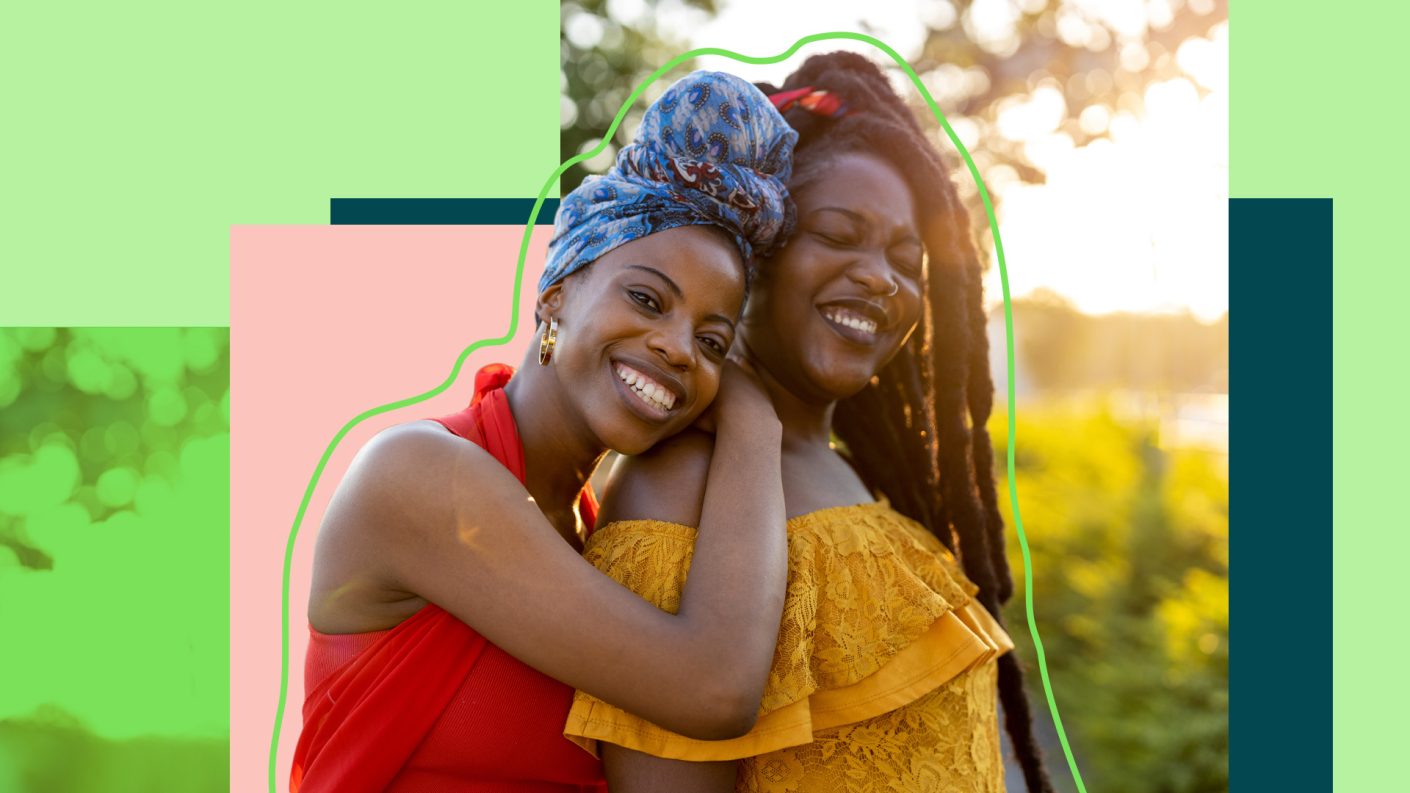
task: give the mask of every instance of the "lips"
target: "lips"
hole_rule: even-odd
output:
[[[818,310],[823,319],[836,331],[846,339],[861,344],[868,344],[877,340],[881,334],[889,329],[890,319],[886,311],[880,305],[852,297],[820,304]]]
[[[676,404],[684,400],[684,389],[680,383],[657,368],[636,361],[614,360],[612,368],[618,379],[632,395],[646,407],[651,408],[655,414],[668,414],[675,409]]]

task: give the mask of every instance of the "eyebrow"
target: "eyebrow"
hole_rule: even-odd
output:
[[[625,266],[625,269],[635,269],[652,273],[664,281],[677,298],[684,299],[683,292],[677,283],[664,273],[657,269],[646,265],[631,264]],[[736,322],[718,313],[707,315],[706,320],[716,320],[729,326],[732,331],[736,328]]]
[[[655,275],[664,281],[677,298],[683,298],[683,293],[678,284],[664,273],[655,268],[643,265],[630,264],[632,265],[626,265],[626,269],[634,269],[646,271]]]
[[[728,326],[733,331],[735,330],[736,322],[720,314],[716,313],[707,316],[706,319],[720,322]]]

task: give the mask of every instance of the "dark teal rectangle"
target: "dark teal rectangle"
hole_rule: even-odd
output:
[[[331,198],[330,203],[330,224],[335,225],[523,225],[528,221],[536,199],[532,198]],[[545,199],[534,225],[552,225],[559,205],[559,198]]]
[[[1230,711],[1231,790],[1330,790],[1332,786],[1332,594],[1330,589],[1332,510],[1332,312],[1333,200],[1321,199],[1232,199],[1230,203],[1230,579],[1231,639],[1239,648],[1230,654]],[[1308,597],[1295,594],[1310,578],[1326,585]]]

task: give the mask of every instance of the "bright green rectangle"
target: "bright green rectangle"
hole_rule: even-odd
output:
[[[228,781],[229,689],[229,331],[225,328],[29,328],[0,328],[0,633],[7,638],[0,689],[0,790],[224,790]]]
[[[1325,546],[1306,549],[1306,569],[1284,571],[1285,599],[1333,597],[1334,626],[1309,624],[1307,634],[1287,637],[1287,663],[1296,664],[1300,645],[1319,647],[1330,640],[1334,655],[1332,693],[1324,680],[1307,680],[1307,691],[1288,691],[1288,697],[1332,697],[1334,789],[1375,790],[1396,776],[1410,694],[1404,684],[1403,658],[1410,645],[1403,637],[1397,610],[1410,542],[1396,495],[1405,489],[1404,449],[1410,448],[1410,427],[1399,416],[1410,379],[1400,347],[1407,336],[1405,300],[1410,291],[1410,268],[1397,236],[1406,226],[1405,184],[1410,183],[1410,159],[1405,156],[1404,58],[1410,8],[1402,4],[1293,5],[1267,1],[1231,3],[1231,193],[1238,197],[1332,197],[1334,214],[1333,293],[1327,297],[1334,328],[1332,370],[1286,371],[1287,389],[1325,388],[1328,374],[1333,378],[1333,519]],[[1315,277],[1271,260],[1262,263],[1268,279]],[[1232,747],[1234,789],[1258,789],[1257,774],[1240,779],[1238,743]],[[1277,525],[1237,525],[1231,530],[1261,533],[1271,544],[1280,541]],[[1328,416],[1306,416],[1306,426],[1287,426],[1287,433],[1323,432]],[[1232,621],[1236,626],[1260,617],[1234,603]],[[1258,719],[1258,713],[1240,714],[1238,689],[1232,691],[1234,718]],[[1236,364],[1231,377],[1231,400],[1238,402],[1240,375]],[[1231,560],[1234,578],[1242,567],[1259,565],[1259,559]],[[1233,448],[1230,455],[1258,455],[1260,450]],[[1238,307],[1234,307],[1231,334],[1239,335]],[[1297,465],[1297,460],[1268,461],[1268,465]],[[1330,593],[1325,578],[1330,567],[1333,580]]]
[[[0,268],[0,325],[224,325],[229,323],[228,229],[231,224],[327,223],[330,197],[519,197],[536,195],[558,162],[559,76],[558,7],[547,3],[444,2],[403,4],[254,2],[213,6],[168,2],[8,5],[0,29],[0,70],[5,76],[0,174]]]

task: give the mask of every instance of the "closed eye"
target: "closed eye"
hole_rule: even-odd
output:
[[[888,252],[888,258],[891,263],[907,275],[914,277],[919,276],[923,268],[923,250],[920,245],[909,242],[893,246]]]
[[[900,256],[892,256],[891,261],[901,272],[910,277],[918,277],[923,269],[923,264],[920,258],[911,256],[902,255]]]
[[[814,232],[814,235],[829,245],[840,247],[849,247],[857,244],[854,240],[848,237],[820,232]]]

